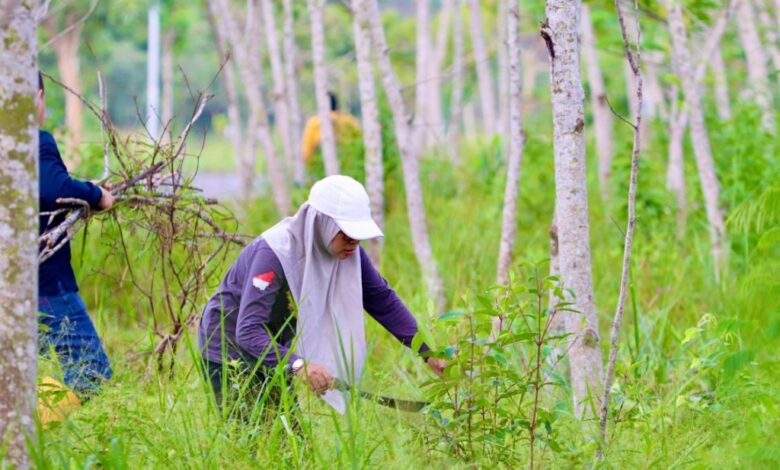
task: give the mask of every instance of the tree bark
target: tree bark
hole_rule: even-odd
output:
[[[427,110],[429,114],[428,120],[431,124],[430,130],[430,134],[434,144],[438,144],[443,139],[445,123],[443,115],[442,102],[442,72],[448,48],[453,12],[456,6],[456,0],[444,0],[439,17],[439,26],[434,47],[434,58],[430,62],[431,69],[429,72],[430,81]]]
[[[510,70],[509,47],[508,25],[509,5],[504,1],[499,1],[497,6],[498,10],[498,42],[497,46],[498,70],[498,131],[504,140],[508,140],[512,138],[510,128],[510,106],[509,102],[510,98],[510,87],[509,68]]]
[[[173,132],[172,126],[174,99],[173,87],[174,73],[173,48],[175,37],[175,31],[171,30],[167,30],[163,33],[162,44],[162,111],[161,118],[163,126],[167,127],[169,134]]]
[[[288,105],[292,147],[296,149],[293,164],[293,175],[295,183],[302,185],[305,178],[305,170],[303,158],[300,148],[300,134],[302,130],[300,106],[298,96],[297,65],[297,50],[294,33],[294,14],[291,0],[283,0],[284,24],[284,36],[283,40],[285,77]]]
[[[0,178],[5,183],[0,186],[0,263],[0,292],[4,293],[0,314],[0,342],[3,346],[0,356],[0,439],[4,454],[4,462],[15,468],[27,469],[31,464],[27,442],[35,438],[34,414],[36,398],[37,358],[37,292],[38,278],[37,247],[38,225],[38,128],[36,120],[37,59],[36,25],[33,13],[38,4],[34,1],[4,3],[7,8],[0,12],[0,44],[0,104],[4,116],[0,121]]]
[[[595,133],[595,140],[598,159],[598,176],[600,192],[603,200],[607,200],[609,195],[609,181],[611,172],[613,155],[613,115],[607,103],[606,91],[603,76],[599,64],[589,6],[583,3],[581,22],[583,54],[586,64],[593,116],[593,125]]]
[[[448,135],[449,153],[451,162],[456,165],[460,164],[460,153],[459,149],[460,133],[463,110],[464,71],[464,38],[462,8],[458,1],[454,8],[453,31],[453,37],[454,46],[452,66],[452,93],[450,105],[450,115],[448,127]]]
[[[356,13],[353,17],[353,27],[355,39],[356,56],[361,104],[361,112],[365,153],[366,188],[369,195],[372,217],[380,227],[384,228],[384,193],[382,157],[383,153],[375,84],[375,78],[372,64],[369,25],[364,21],[360,21]],[[369,255],[375,265],[379,266],[381,260],[382,238],[368,241],[367,249]],[[353,10],[357,11],[360,6],[360,1],[353,0]]]
[[[429,101],[428,94],[432,92],[430,79],[431,63],[434,59],[431,42],[429,0],[416,0],[416,70],[415,93],[415,113],[413,121],[413,139],[416,153],[429,146],[432,140],[430,133],[430,113],[428,109]]]
[[[725,233],[725,227],[719,203],[719,184],[716,174],[706,127],[703,116],[699,91],[691,60],[687,42],[687,36],[682,15],[681,7],[678,0],[666,0],[669,8],[668,19],[672,44],[672,53],[674,65],[682,84],[688,116],[694,153],[701,183],[702,192],[704,196],[706,212],[710,228],[715,277],[718,278],[723,249]]]
[[[669,137],[668,149],[669,157],[667,169],[667,188],[674,194],[676,202],[676,232],[678,240],[682,240],[685,233],[687,221],[687,204],[686,185],[684,175],[684,154],[683,147],[685,132],[688,126],[688,117],[685,109],[680,109],[677,86],[674,86],[671,94],[672,102],[668,127]]]
[[[294,161],[300,148],[293,146],[288,106],[289,101],[285,85],[285,77],[282,62],[275,17],[274,6],[272,0],[261,0],[261,6],[269,58],[272,70],[273,84],[272,100],[274,108],[276,126],[282,142],[286,165],[294,168]]]
[[[325,65],[324,12],[325,0],[307,0],[310,11],[311,29],[312,53],[316,100],[320,122],[321,150],[323,157],[326,175],[339,174],[339,164],[336,151],[334,128],[330,116],[331,111],[328,97],[327,72]]]
[[[84,25],[80,23],[61,34],[58,28],[56,16],[49,16],[44,25],[50,37],[60,36],[52,44],[57,60],[58,69],[62,83],[81,96],[83,90],[80,75],[80,62],[78,54],[80,43],[80,36]],[[65,139],[66,154],[73,155],[77,164],[82,135],[82,121],[83,111],[81,99],[73,93],[65,92],[64,96],[65,100],[65,126],[68,132]],[[63,27],[67,28],[78,21],[78,15],[74,12],[68,12],[62,20]]]
[[[767,59],[756,26],[755,15],[750,0],[737,0],[736,15],[738,33],[746,56],[749,88],[753,99],[762,112],[762,124],[767,131],[774,132],[775,127],[774,114],[769,86],[767,67]]]
[[[498,261],[497,278],[498,285],[506,283],[512,260],[512,253],[515,242],[516,228],[516,212],[520,172],[524,143],[524,133],[522,119],[522,111],[523,107],[522,92],[521,51],[519,28],[520,24],[518,2],[514,0],[505,0],[504,5],[507,15],[501,19],[506,22],[509,74],[509,98],[506,105],[509,113],[509,139],[507,157],[508,166],[503,208],[501,237]]]
[[[242,136],[242,124],[238,102],[238,94],[235,82],[235,68],[234,70],[235,56],[228,59],[223,68],[222,79],[226,94],[228,123],[227,134],[232,144],[236,161],[237,168],[241,168],[245,159]],[[222,28],[222,24],[215,19],[218,15],[216,5],[212,0],[207,3],[207,13],[212,33],[217,51],[221,60],[228,58],[229,51],[226,41],[226,33]]]
[[[548,45],[551,61],[551,91],[555,164],[556,196],[555,210],[559,241],[559,263],[563,282],[575,295],[569,299],[578,313],[567,313],[564,320],[570,339],[569,355],[575,414],[580,417],[593,416],[586,405],[589,396],[598,397],[602,390],[602,360],[593,290],[589,237],[589,219],[586,173],[584,122],[584,95],[580,74],[578,29],[581,5],[579,0],[547,0],[546,9],[547,17],[542,26],[542,34]]]
[[[406,196],[407,209],[415,252],[428,288],[428,295],[433,299],[437,307],[442,308],[445,304],[442,284],[437,265],[431,249],[424,209],[423,198],[420,180],[418,160],[413,144],[410,127],[410,121],[402,98],[400,85],[391,64],[385,35],[381,24],[378,5],[375,0],[357,0],[357,13],[360,17],[359,21],[365,21],[370,25],[372,50],[376,53],[383,86],[391,108],[397,143],[401,157]]]
[[[713,83],[716,107],[720,120],[727,120],[731,118],[731,112],[727,76],[722,54],[720,48],[715,48],[711,60],[710,65],[713,76]]]
[[[492,75],[490,69],[490,58],[488,54],[482,20],[480,2],[479,0],[469,0],[470,10],[470,22],[472,43],[474,59],[476,64],[478,87],[484,128],[488,135],[497,132],[495,104]]]

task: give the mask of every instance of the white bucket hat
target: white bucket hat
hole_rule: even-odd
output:
[[[331,175],[314,184],[309,194],[308,203],[318,211],[331,217],[347,236],[355,240],[367,240],[379,237],[383,237],[383,233],[371,216],[370,203],[368,195],[362,184],[350,177],[341,175]]]

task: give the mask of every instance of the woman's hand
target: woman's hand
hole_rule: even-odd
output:
[[[296,372],[296,375],[308,383],[311,390],[318,395],[322,395],[335,386],[335,380],[326,369],[318,364],[311,363],[307,363]]]
[[[426,359],[426,362],[431,369],[439,378],[443,378],[443,370],[447,367],[447,362],[443,359],[439,359],[431,357]]]
[[[106,210],[112,207],[114,203],[114,198],[110,191],[106,189],[101,187],[102,195],[100,200],[97,206],[102,210]]]

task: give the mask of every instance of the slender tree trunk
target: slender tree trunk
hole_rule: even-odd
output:
[[[682,240],[686,231],[687,217],[687,204],[686,185],[684,175],[684,160],[683,143],[688,120],[685,110],[679,107],[677,86],[672,92],[672,103],[669,122],[669,138],[668,149],[669,157],[667,171],[667,188],[675,195],[676,205],[677,240]]]
[[[552,101],[556,191],[555,209],[559,240],[559,261],[561,274],[566,287],[575,294],[570,300],[578,313],[567,313],[564,320],[567,330],[571,335],[569,353],[575,414],[580,417],[593,416],[586,405],[590,395],[597,398],[602,390],[602,361],[593,289],[589,240],[589,218],[586,175],[584,120],[584,95],[580,74],[578,29],[581,6],[579,0],[547,0],[546,7],[547,18],[542,25],[542,34],[548,45],[551,62],[551,97]]]
[[[315,92],[320,122],[321,149],[323,157],[326,174],[330,175],[339,174],[339,164],[336,151],[334,128],[330,116],[330,103],[327,95],[328,91],[327,71],[325,65],[324,10],[326,0],[307,0],[310,11],[313,67],[315,87]]]
[[[490,58],[488,54],[482,20],[480,2],[479,0],[469,0],[470,10],[470,24],[474,59],[476,63],[477,77],[484,128],[489,135],[497,132],[495,104],[492,75],[490,69]]]
[[[539,64],[535,57],[534,53],[531,51],[524,51],[522,56],[523,70],[523,95],[524,103],[529,103],[533,100],[536,83],[537,72],[539,68]]]
[[[774,12],[775,12],[777,27],[779,31],[780,29],[780,0],[774,0]]]
[[[169,134],[173,132],[172,125],[174,100],[173,85],[174,74],[173,47],[175,36],[175,31],[171,30],[166,30],[163,34],[162,45],[162,124],[168,128]]]
[[[778,33],[769,13],[765,0],[754,0],[754,1],[765,39],[764,43],[772,61],[773,70],[776,71],[780,70],[780,50],[778,47],[780,43],[778,40]]]
[[[83,91],[80,76],[80,63],[78,55],[82,26],[80,25],[68,31],[52,44],[57,58],[58,69],[62,83],[80,95]],[[79,146],[82,139],[82,102],[76,94],[65,92],[65,125],[69,133],[65,140],[68,153],[75,153],[77,159]],[[76,21],[74,14],[72,21]]]
[[[430,112],[427,108],[429,103],[428,94],[432,91],[429,73],[431,72],[431,63],[434,59],[431,42],[429,0],[416,0],[416,71],[415,94],[415,113],[413,121],[413,139],[416,153],[429,146],[432,140],[429,132],[431,124],[429,120]]]
[[[255,2],[250,0],[247,5],[245,36],[242,41],[238,24],[226,0],[211,0],[217,8],[215,10],[215,20],[224,24],[223,28],[235,56],[241,78],[245,88],[245,93],[249,107],[249,115],[246,136],[246,145],[239,171],[242,178],[242,198],[247,202],[251,197],[255,171],[256,156],[255,154],[257,141],[262,147],[265,155],[269,179],[275,204],[281,215],[289,214],[292,208],[283,172],[277,158],[268,122],[267,113],[260,88],[259,77],[263,77],[261,57],[259,49],[258,34],[259,19],[255,10]]]
[[[436,262],[431,249],[424,209],[417,156],[414,150],[408,116],[401,93],[400,85],[391,64],[385,35],[380,21],[379,10],[376,0],[357,0],[357,14],[361,16],[358,21],[370,23],[372,48],[376,54],[385,92],[392,110],[394,127],[398,146],[401,156],[406,196],[407,208],[415,252],[427,285],[429,294],[439,308],[444,306],[444,293]]]
[[[380,127],[375,85],[375,78],[372,64],[369,26],[366,21],[359,21],[358,15],[353,15],[353,24],[361,104],[361,110],[365,156],[366,188],[370,199],[372,217],[382,229],[384,225],[384,196],[381,131]],[[368,253],[375,265],[379,266],[382,247],[382,239],[376,239],[368,242]],[[353,0],[353,10],[357,11],[360,6],[358,0]]]
[[[607,200],[613,155],[613,115],[608,106],[603,76],[599,64],[589,7],[583,3],[581,23],[583,55],[585,60],[590,90],[596,148],[598,157],[598,175],[600,192],[603,200]]]
[[[773,133],[775,128],[774,113],[769,86],[767,67],[767,59],[756,28],[755,15],[750,0],[738,0],[736,8],[737,29],[746,56],[749,87],[751,91],[752,97],[762,112],[762,125],[767,130]]]
[[[731,118],[731,112],[727,76],[722,54],[720,48],[715,48],[710,64],[713,75],[713,82],[715,99],[718,115],[721,120],[727,120]]]
[[[282,143],[286,165],[294,169],[294,161],[299,149],[293,146],[288,106],[289,101],[285,85],[285,78],[281,56],[273,2],[272,0],[261,0],[261,6],[269,58],[272,70],[273,84],[272,100],[274,108],[275,121]]]
[[[524,144],[524,133],[522,119],[522,81],[520,33],[519,29],[520,23],[518,2],[514,0],[504,0],[506,16],[502,18],[506,23],[509,71],[509,99],[506,105],[509,113],[509,139],[507,157],[508,165],[503,208],[501,237],[498,261],[497,283],[502,284],[506,283],[512,260],[512,253],[515,242],[516,226],[516,212],[521,162]]]
[[[147,82],[146,125],[148,132],[152,139],[157,140],[160,136],[160,34],[160,7],[158,2],[151,4],[148,11],[147,52]]]
[[[725,234],[725,227],[719,203],[719,183],[716,175],[708,136],[701,106],[699,91],[691,60],[687,42],[687,36],[682,15],[681,7],[678,0],[667,0],[669,8],[668,19],[672,44],[673,61],[682,84],[690,127],[692,143],[705,203],[706,212],[710,228],[714,266],[714,271],[717,279],[721,264],[722,252]]]
[[[464,33],[463,28],[462,7],[458,1],[453,9],[454,13],[453,26],[453,43],[454,48],[452,66],[452,93],[450,107],[450,116],[448,128],[448,141],[450,158],[453,164],[459,165],[461,160],[459,148],[460,134],[462,117],[464,80]]]
[[[430,61],[431,70],[429,71],[430,83],[428,95],[428,103],[427,107],[428,115],[428,120],[431,124],[430,133],[434,143],[438,143],[443,139],[445,123],[443,115],[442,104],[442,72],[448,48],[452,18],[455,7],[456,0],[444,0],[441,12],[439,16],[439,27],[437,33],[434,49],[434,59]]]
[[[37,356],[37,306],[38,265],[37,261],[38,211],[38,128],[36,120],[37,60],[36,26],[33,12],[38,5],[35,1],[5,2],[5,9],[0,11],[0,87],[0,108],[7,117],[0,121],[0,179],[4,182],[0,187],[0,259],[0,292],[4,293],[0,314],[0,342],[3,346],[0,352],[0,439],[5,464],[15,468],[26,469],[30,467],[27,439],[34,440],[34,413],[36,398]]]
[[[668,111],[665,107],[665,102],[663,93],[663,89],[659,81],[658,76],[657,65],[663,62],[663,52],[649,52],[644,55],[649,59],[643,63],[645,69],[644,80],[644,93],[643,102],[647,110],[647,116],[648,120],[658,117],[662,120],[667,120],[668,116]],[[647,122],[643,119],[643,123]]]
[[[283,0],[284,20],[284,36],[283,40],[284,54],[285,81],[287,94],[292,147],[296,149],[293,164],[293,173],[294,181],[299,185],[303,184],[305,177],[305,172],[303,156],[300,150],[300,134],[302,130],[301,119],[301,114],[298,96],[297,65],[297,51],[294,33],[294,14],[291,0]]]
[[[226,94],[228,125],[227,133],[233,147],[237,168],[241,168],[245,158],[244,153],[242,134],[242,122],[238,102],[238,93],[236,87],[235,71],[234,64],[236,61],[234,56],[229,58],[223,69],[222,80]],[[212,33],[220,60],[225,60],[228,56],[228,48],[226,44],[226,34],[222,27],[222,23],[216,20],[216,5],[212,0],[207,3],[207,9],[208,17]]]
[[[498,10],[498,42],[497,46],[498,68],[498,131],[504,139],[508,140],[512,138],[510,134],[510,114],[509,105],[510,95],[510,84],[509,71],[510,67],[508,36],[508,26],[509,5],[504,1],[499,1],[497,6]]]

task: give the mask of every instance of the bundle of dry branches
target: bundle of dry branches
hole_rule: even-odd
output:
[[[186,125],[178,138],[161,138],[139,135],[120,135],[106,111],[104,94],[101,85],[101,104],[99,108],[82,96],[76,95],[100,121],[104,139],[104,179],[100,182],[115,198],[115,205],[108,211],[93,212],[86,201],[75,199],[59,199],[62,208],[40,215],[47,216],[50,226],[39,238],[39,263],[47,261],[95,217],[116,222],[120,250],[112,250],[111,256],[117,256],[125,271],[123,279],[129,278],[136,292],[141,294],[147,305],[153,330],[159,341],[154,349],[158,369],[163,370],[165,351],[171,352],[170,367],[172,372],[175,358],[176,345],[187,327],[197,319],[206,284],[220,265],[219,260],[227,254],[229,244],[243,246],[248,237],[225,231],[222,227],[236,224],[232,214],[215,200],[206,198],[191,184],[196,172],[185,173],[185,160],[199,157],[186,152],[187,139],[211,96],[203,91],[193,96],[195,107]],[[130,243],[130,235],[141,236],[144,242],[138,244]],[[50,76],[46,76],[69,92],[74,92]],[[169,134],[170,123],[165,124],[163,135]],[[109,160],[115,163],[109,170]]]

